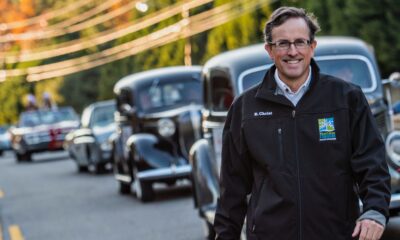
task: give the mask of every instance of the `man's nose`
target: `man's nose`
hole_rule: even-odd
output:
[[[295,55],[299,52],[298,51],[294,43],[290,43],[289,48],[287,51],[288,51],[288,55]]]

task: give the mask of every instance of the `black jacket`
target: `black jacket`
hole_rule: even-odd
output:
[[[385,159],[385,151],[384,144],[362,90],[357,86],[327,75],[320,74],[317,65],[312,61],[312,78],[309,89],[295,107],[282,95],[275,94],[277,86],[274,77],[275,66],[271,68],[260,85],[248,90],[236,99],[229,111],[223,134],[222,163],[220,185],[221,189],[214,224],[219,239],[238,239],[245,216],[247,211],[247,240],[259,239],[276,240],[350,240],[356,221],[360,214],[358,195],[364,204],[363,211],[376,210],[387,217],[390,197],[390,177]],[[247,201],[249,193],[252,197]]]

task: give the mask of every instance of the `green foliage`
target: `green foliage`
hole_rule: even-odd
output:
[[[269,8],[264,8],[254,12],[246,14],[234,20],[213,29],[209,31],[208,36],[207,45],[205,54],[203,58],[203,62],[207,59],[221,52],[228,50],[233,49],[255,43],[261,42],[263,38],[262,35],[262,31],[265,21],[267,14],[269,15]],[[227,0],[216,0],[214,5],[218,6],[233,1]],[[246,0],[240,3],[242,4],[246,4]]]
[[[10,79],[0,84],[0,124],[11,123],[16,123],[18,119],[19,113],[23,110],[24,106],[24,101],[26,96],[28,92],[28,88],[26,84],[24,84],[24,80],[22,78],[18,78],[14,79]]]

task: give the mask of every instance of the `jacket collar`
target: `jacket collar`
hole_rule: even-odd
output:
[[[276,87],[277,89],[277,84],[274,78],[274,74],[276,70],[276,66],[274,64],[267,72],[262,82],[259,86],[256,92],[255,97],[282,104],[287,105],[293,107],[293,105],[287,98],[282,95],[277,94]],[[311,59],[310,65],[311,65],[312,76],[308,91],[312,90],[316,84],[319,78],[319,68],[314,59]]]

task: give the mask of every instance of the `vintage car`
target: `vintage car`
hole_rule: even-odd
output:
[[[70,107],[62,107],[55,109],[49,109],[26,111],[20,114],[17,126],[10,128],[12,149],[15,153],[17,161],[31,161],[31,154],[34,153],[48,151],[56,151],[63,150],[63,144],[66,134],[75,129],[79,126],[79,118],[75,111]]]
[[[83,172],[88,170],[91,172],[102,173],[107,170],[107,166],[111,166],[111,146],[108,140],[111,134],[115,132],[116,126],[114,119],[114,113],[116,109],[116,104],[114,100],[110,100],[106,101],[102,101],[91,104],[85,108],[82,114],[80,128],[67,134],[64,144],[64,149],[66,149],[71,157],[76,163],[79,172]]]
[[[11,148],[11,140],[9,130],[8,132],[9,126],[3,125],[1,126],[0,127],[0,156],[2,155],[4,151],[12,149]]]
[[[207,239],[214,239],[215,234],[212,227],[219,190],[219,173],[221,165],[222,131],[227,112],[234,98],[250,87],[260,82],[272,64],[262,43],[220,54],[207,61],[203,69],[204,109],[202,113],[202,139],[196,141],[190,151],[190,161],[192,165],[192,176],[195,207],[198,208],[200,217],[204,219],[207,227]],[[380,130],[383,138],[387,138],[388,155],[387,159],[392,177],[392,195],[391,210],[393,214],[400,210],[400,154],[394,155],[394,146],[397,138],[397,146],[400,142],[400,134],[391,135],[393,129],[388,103],[384,97],[384,89],[375,59],[369,47],[362,41],[354,38],[340,37],[321,37],[317,39],[318,44],[315,53],[315,57],[321,72],[337,76],[345,80],[350,81],[360,86],[365,94]]]
[[[188,161],[188,154],[190,147],[196,139],[200,137],[200,125],[202,94],[200,78],[202,68],[198,66],[187,67],[177,66],[157,69],[129,75],[118,81],[114,87],[114,92],[116,96],[117,108],[115,119],[117,126],[117,131],[110,139],[113,146],[114,172],[115,178],[119,181],[120,193],[125,194],[129,193],[133,183],[137,198],[144,202],[153,200],[155,196],[153,183],[165,183],[172,186],[178,179],[189,179],[191,175],[191,167]]]

